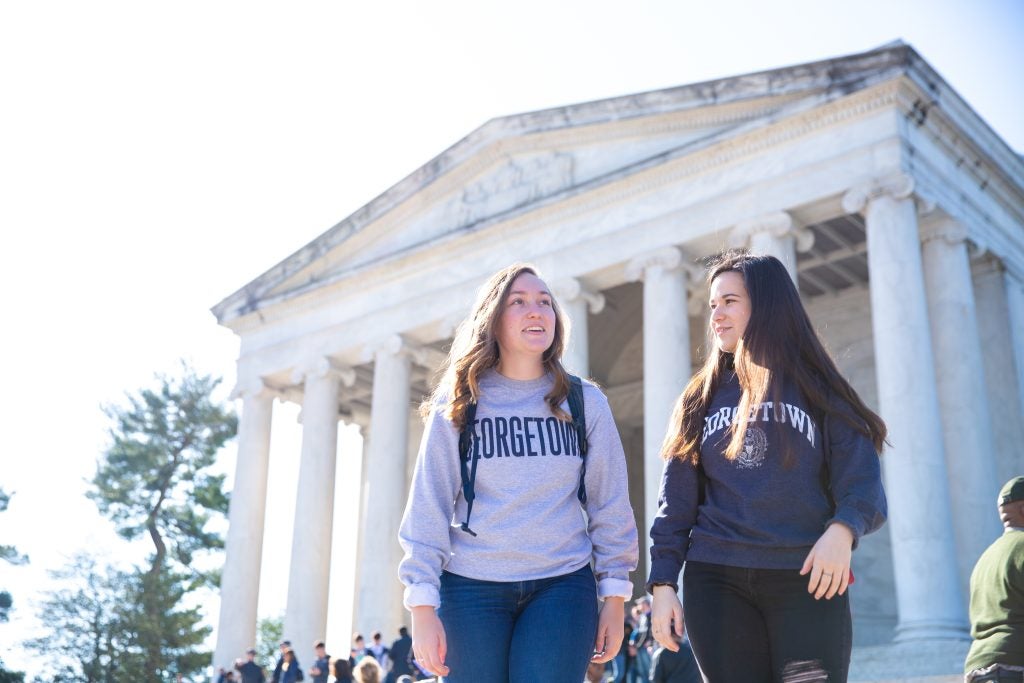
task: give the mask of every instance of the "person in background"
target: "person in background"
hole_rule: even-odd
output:
[[[387,683],[397,683],[398,678],[403,675],[408,675],[412,674],[412,670],[410,662],[412,650],[412,640],[405,625],[399,628],[399,638],[393,642],[388,652],[389,668],[386,679]]]
[[[328,677],[330,673],[329,666],[330,658],[326,651],[325,642],[319,641],[314,644],[315,660],[309,671],[313,683],[327,683]]]
[[[622,646],[613,661],[615,672],[614,683],[628,683],[628,676],[633,664],[635,660],[635,648],[630,644],[632,640],[632,635],[636,625],[636,617],[633,613],[635,609],[635,605],[626,615],[625,613]]]
[[[702,683],[702,678],[696,661],[689,643],[673,633],[672,637],[680,647],[675,651],[660,646],[654,653],[652,660],[652,667],[649,682],[654,683]]]
[[[342,658],[335,658],[332,663],[332,674],[334,677],[334,683],[354,683],[352,668],[350,664],[350,660]]]
[[[649,680],[654,641],[650,626],[650,599],[646,596],[642,596],[634,602],[633,613],[636,626],[632,633],[630,640],[630,652],[634,658],[630,668],[629,679],[632,683],[645,683]]]
[[[257,652],[253,647],[246,650],[246,660],[236,662],[235,667],[239,674],[240,679],[240,683],[265,683],[266,679],[263,669],[255,663],[255,659]]]
[[[292,648],[288,647],[283,653],[280,679],[280,683],[297,683],[304,680],[304,675]]]
[[[382,641],[382,635],[379,631],[375,631],[372,635],[372,642],[368,649],[371,654],[381,666],[385,673],[389,670],[390,663],[387,656],[389,649]]]
[[[614,679],[613,677],[609,677],[607,665],[595,661],[589,663],[583,683],[605,683]]]
[[[361,633],[353,633],[353,644],[350,655],[350,659],[354,670],[356,665],[362,661],[362,659],[369,655],[372,656],[365,645],[365,640]]]
[[[291,640],[282,640],[279,646],[280,654],[275,666],[275,669],[272,675],[272,683],[280,683],[281,676],[281,672],[284,662],[284,654],[286,650],[291,649]]]
[[[970,613],[972,644],[965,662],[965,683],[979,683],[992,681],[1024,683],[1024,476],[1018,476],[1007,482],[1000,491],[997,501],[999,514],[1004,526],[1004,533],[984,551],[974,567],[970,581]]]
[[[357,683],[382,683],[383,671],[378,663],[371,655],[363,658],[357,665],[354,671],[354,678]]]

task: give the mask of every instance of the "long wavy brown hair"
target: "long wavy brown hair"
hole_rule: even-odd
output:
[[[431,395],[421,405],[421,414],[425,417],[439,404],[443,405],[443,414],[460,430],[464,427],[466,410],[470,403],[478,401],[480,396],[479,378],[483,372],[498,365],[500,359],[497,332],[510,287],[521,274],[528,273],[540,278],[539,271],[531,264],[516,263],[493,274],[479,289],[471,314],[458,327],[447,359],[441,370],[441,378]],[[552,343],[541,357],[544,370],[554,378],[553,389],[544,397],[554,415],[562,420],[571,421],[571,416],[559,407],[568,395],[570,384],[569,376],[561,362],[569,331],[568,322],[552,294],[551,299],[556,322]]]
[[[691,379],[676,403],[662,449],[662,458],[676,457],[696,464],[700,457],[700,442],[708,407],[726,372],[734,369],[743,391],[736,416],[749,415],[750,407],[763,403],[770,392],[775,404],[781,403],[783,384],[794,383],[820,422],[834,415],[871,440],[879,454],[886,442],[887,430],[883,420],[865,405],[851,385],[841,374],[816,333],[787,270],[776,257],[729,252],[718,257],[709,268],[708,282],[727,272],[738,272],[743,279],[750,300],[751,316],[733,354],[722,351],[709,333],[710,352],[703,366]],[[730,424],[731,439],[726,450],[726,458],[733,459],[743,450],[748,421],[738,418]],[[838,410],[837,405],[847,404],[851,410]],[[791,457],[787,448],[784,457]]]

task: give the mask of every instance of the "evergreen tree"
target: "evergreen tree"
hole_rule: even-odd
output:
[[[1,659],[0,661],[0,683],[24,683],[25,675],[23,672],[17,672],[6,669]]]
[[[149,571],[139,572],[133,576],[125,600],[118,611],[119,630],[123,645],[119,653],[117,681],[125,683],[144,680],[174,681],[177,673],[188,675],[199,671],[209,664],[211,654],[200,648],[212,629],[201,625],[203,617],[199,603],[189,607],[183,606],[190,584],[188,577],[165,568],[155,578]]]
[[[199,570],[192,564],[196,553],[224,548],[222,536],[207,529],[208,521],[227,512],[228,499],[223,490],[223,476],[209,473],[219,451],[236,433],[237,420],[231,409],[215,402],[211,395],[221,380],[198,373],[183,363],[181,377],[159,376],[156,389],[143,389],[127,398],[127,405],[108,407],[111,445],[100,459],[89,496],[96,502],[101,512],[113,521],[118,533],[128,541],[147,536],[154,548],[147,568],[135,575],[129,597],[121,603],[120,617],[125,643],[121,669],[133,680],[172,680],[175,673],[189,674],[204,667],[210,654],[197,650],[208,631],[200,627],[199,607],[187,608],[180,604],[188,593],[202,586],[217,586],[218,574]],[[137,652],[143,656],[138,663],[132,655]]]
[[[273,671],[279,654],[279,646],[283,638],[284,625],[282,616],[262,618],[257,623],[257,643],[254,647],[257,651],[257,664]]]
[[[39,619],[50,628],[48,634],[25,642],[25,647],[35,651],[49,662],[50,671],[59,670],[60,674],[51,679],[79,683],[116,683],[120,656],[122,649],[120,614],[132,576],[107,567],[100,569],[92,557],[82,553],[72,558],[68,566],[49,574],[62,585],[49,593],[40,606]]]
[[[14,565],[21,565],[28,563],[28,557],[20,554],[13,545],[0,545],[0,559]],[[0,589],[0,622],[5,622],[9,620],[9,613],[13,606],[13,599],[10,593],[6,590]],[[0,512],[5,511],[9,504],[11,494],[6,493],[3,489],[0,489]]]

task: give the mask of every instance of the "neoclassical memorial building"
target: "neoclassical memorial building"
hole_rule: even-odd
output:
[[[215,661],[230,661],[255,640],[273,399],[301,404],[302,436],[298,489],[328,491],[325,497],[298,496],[284,632],[303,652],[326,628],[333,501],[325,482],[334,482],[339,421],[360,425],[365,441],[354,628],[391,630],[406,620],[396,568],[402,554],[396,539],[421,430],[416,411],[480,282],[513,260],[537,263],[573,322],[567,367],[600,383],[609,397],[627,453],[631,497],[642,539],[653,514],[662,464],[658,452],[672,403],[706,350],[706,294],[701,258],[735,247],[776,255],[786,263],[814,320],[846,376],[889,425],[891,445],[882,456],[890,521],[854,553],[853,604],[857,645],[967,638],[966,585],[974,560],[1001,531],[994,500],[1002,482],[1024,470],[1024,162],[911,47],[898,42],[863,54],[491,120],[307,245],[214,306],[216,318],[240,336],[236,396],[241,402],[238,466],[231,504]],[[643,550],[634,583],[641,591],[646,564]]]

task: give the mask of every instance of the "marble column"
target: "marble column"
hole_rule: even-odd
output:
[[[814,234],[809,230],[795,226],[791,215],[783,211],[779,211],[743,221],[736,226],[730,234],[730,245],[735,248],[747,248],[752,254],[773,256],[779,259],[787,269],[793,281],[797,283],[797,268],[796,255],[798,251],[805,252],[813,246]]]
[[[843,208],[850,213],[863,211],[866,221],[872,322],[880,411],[888,427],[890,447],[882,455],[889,505],[889,518],[898,609],[897,640],[966,637],[965,605],[956,567],[956,549],[950,531],[953,527],[932,348],[912,177],[900,174],[851,189],[843,199]]]
[[[213,661],[214,671],[219,667],[230,668],[235,660],[256,643],[257,613],[263,544],[273,402],[274,396],[259,379],[240,382],[232,396],[243,400],[238,432],[237,458],[233,488],[230,495],[229,522],[220,592],[221,600],[215,652]]]
[[[949,482],[956,482],[950,488],[961,589],[967,594],[971,571],[979,556],[1003,531],[992,505],[999,490],[996,472],[996,454],[987,394],[972,279],[966,242],[967,230],[950,218],[942,217],[929,222],[923,232],[922,254],[932,341],[935,353],[937,385]]]
[[[374,631],[391,632],[406,621],[402,599],[403,590],[396,571],[403,554],[397,539],[408,483],[406,476],[409,426],[411,365],[410,354],[415,351],[398,335],[393,335],[370,351],[374,360],[374,379],[370,419],[370,436],[364,465],[366,469],[364,496],[365,531],[360,538],[360,584],[357,588],[357,629],[366,634]]]
[[[649,558],[650,541],[649,529],[658,509],[658,498],[663,462],[660,452],[674,405],[689,379],[691,374],[687,287],[691,272],[696,270],[684,262],[683,252],[674,247],[667,247],[633,259],[626,267],[626,278],[643,281],[643,394],[644,416],[644,518],[641,523],[645,556]]]
[[[1017,385],[1021,407],[1024,408],[1024,275],[1008,270],[1004,274],[1009,320],[1015,360]]]
[[[586,378],[590,376],[589,359],[588,312],[596,314],[602,311],[606,300],[602,294],[588,291],[578,279],[568,278],[551,283],[552,292],[563,311],[569,319],[570,332],[568,342],[562,359],[564,367],[571,373]]]
[[[413,405],[409,414],[409,428],[408,445],[406,467],[406,479],[407,483],[411,483],[417,460],[420,446],[425,428],[424,422],[419,412],[418,406]],[[404,508],[409,490],[408,485],[400,502],[404,512]]]
[[[367,467],[369,448],[369,429],[370,419],[368,414],[359,416],[356,420],[362,441],[362,447],[360,455],[360,473],[359,498],[358,506],[359,516],[356,522],[358,526],[358,533],[355,548],[353,579],[352,619],[348,633],[359,631],[357,625],[361,623],[359,611],[360,607],[359,595],[363,580],[363,563],[362,558],[363,540],[369,531],[369,527],[366,509],[367,497]]]
[[[355,380],[354,372],[335,367],[329,359],[322,358],[293,376],[293,380],[304,382],[301,417],[303,429],[286,611],[284,622],[284,636],[302,651],[326,636],[334,505],[334,489],[338,440],[339,392],[342,382],[351,387]]]

